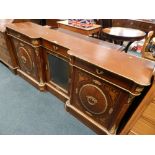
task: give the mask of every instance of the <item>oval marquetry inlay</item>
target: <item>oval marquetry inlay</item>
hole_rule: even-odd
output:
[[[26,48],[22,47],[19,47],[18,49],[17,56],[18,54],[18,58],[21,68],[25,71],[29,73],[32,71],[33,65],[32,60]]]
[[[79,96],[81,103],[85,109],[89,112],[93,114],[103,114],[107,109],[107,107],[108,105],[106,96],[100,88],[95,85],[91,84],[86,84],[82,86],[79,91]]]

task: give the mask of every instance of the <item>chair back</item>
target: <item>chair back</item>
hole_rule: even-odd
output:
[[[154,60],[155,60],[155,59],[152,54],[152,53],[148,51],[148,48],[147,48],[152,38],[154,31],[150,31],[149,33],[148,31],[147,37],[146,35],[145,41],[143,45],[142,49],[141,53],[142,51],[142,57],[147,59]]]

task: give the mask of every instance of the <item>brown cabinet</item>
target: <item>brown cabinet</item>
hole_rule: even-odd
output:
[[[154,63],[150,61],[138,58],[119,51],[118,48],[111,48],[111,44],[99,43],[91,41],[57,31],[45,28],[36,24],[28,22],[24,23],[11,24],[7,26],[7,33],[11,40],[12,45],[18,65],[17,73],[37,88],[44,91],[46,89],[61,99],[65,104],[66,109],[81,121],[83,122],[99,134],[116,134],[117,130],[120,125],[120,121],[124,118],[124,114],[128,111],[128,107],[133,103],[134,96],[140,96],[144,89],[150,85],[154,67]]]

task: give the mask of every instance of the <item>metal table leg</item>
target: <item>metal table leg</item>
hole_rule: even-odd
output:
[[[130,42],[129,42],[125,48],[122,50],[126,51],[124,52],[127,53],[128,49],[133,42],[134,41]]]

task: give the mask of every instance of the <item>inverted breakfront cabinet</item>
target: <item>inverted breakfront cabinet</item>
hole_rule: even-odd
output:
[[[129,106],[135,104],[134,99],[141,97],[141,95],[151,84],[151,80],[154,70],[154,63],[150,61],[138,58],[108,47],[79,38],[55,30],[51,30],[29,22],[24,23],[10,24],[7,28],[7,35],[10,37],[15,56],[17,63],[17,73],[33,85],[40,90],[47,90],[62,100],[65,104],[66,110],[72,114],[82,122],[99,134],[117,134],[118,129],[122,120],[124,120],[125,114],[129,111]]]
[[[51,42],[44,40],[43,41],[43,50],[45,63],[46,77],[46,85],[47,89],[58,96],[61,100],[65,101],[69,99],[70,77],[70,69],[69,60],[69,56],[67,53],[68,49],[59,45],[55,42]]]

